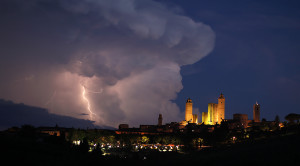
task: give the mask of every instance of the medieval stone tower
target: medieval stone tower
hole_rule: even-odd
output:
[[[218,99],[218,104],[213,103],[209,103],[208,106],[208,112],[202,112],[202,122],[206,125],[210,125],[221,124],[222,120],[226,119],[225,118],[225,98],[223,94],[221,93],[220,97]]]
[[[256,101],[256,104],[253,105],[253,118],[254,122],[260,122],[260,103],[259,105]]]
[[[219,98],[218,98],[217,113],[217,117],[215,118],[219,119],[216,121],[220,124],[223,119],[225,119],[225,98],[223,94],[221,93]]]
[[[217,122],[218,122],[218,115],[217,108],[218,104],[213,103],[209,103],[208,106],[208,116],[207,114],[208,118],[208,124],[213,125]]]
[[[188,121],[192,122],[193,120],[193,114],[192,113],[193,105],[192,101],[189,97],[186,102],[185,113],[185,121],[190,122]]]

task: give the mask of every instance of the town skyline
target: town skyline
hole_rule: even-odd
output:
[[[261,112],[261,108],[260,110],[261,105],[256,101],[256,102],[252,107],[252,120],[249,116],[249,114],[243,114],[239,112],[234,113],[231,117],[225,117],[225,112],[226,114],[225,107],[225,95],[221,92],[220,96],[218,98],[218,104],[214,103],[208,103],[208,108],[206,112],[204,111],[199,114],[193,112],[193,101],[191,98],[187,98],[186,103],[185,109],[185,113],[182,120],[177,122],[169,122],[163,123],[163,114],[159,114],[157,122],[157,126],[159,126],[177,123],[181,126],[185,126],[191,123],[191,124],[202,125],[221,125],[222,121],[230,121],[235,120],[239,121],[239,123],[243,124],[244,128],[247,128],[249,123],[259,123],[262,121],[268,121],[265,119],[260,116]],[[269,121],[276,121],[281,122],[279,117],[278,115],[275,115],[274,119]],[[124,126],[120,128],[127,128],[131,125],[124,123],[126,124],[120,124],[119,127]],[[141,124],[138,126],[149,125],[155,125],[155,123],[153,124]],[[139,127],[137,126],[130,126],[133,127]],[[282,121],[282,122],[286,122],[286,120]]]

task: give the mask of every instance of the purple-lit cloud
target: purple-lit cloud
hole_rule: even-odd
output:
[[[128,123],[132,125],[155,123],[159,113],[163,114],[165,122],[178,121],[182,119],[180,110],[176,104],[171,101],[177,98],[177,94],[182,88],[180,70],[181,66],[195,63],[208,54],[214,47],[215,34],[209,26],[179,14],[157,2],[149,0],[133,0],[125,1],[121,0],[101,1],[95,0],[53,1],[37,0],[30,3],[21,1],[3,1],[0,9],[2,18],[0,36],[1,34],[0,44],[5,47],[0,50],[1,57],[0,66],[0,75],[3,81],[0,82],[0,98],[9,99],[13,101],[46,108],[52,113],[92,120],[97,124],[104,124],[116,127],[119,123]]]

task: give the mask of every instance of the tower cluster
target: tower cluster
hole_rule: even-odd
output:
[[[174,122],[163,124],[163,115],[159,114],[157,121],[157,125],[142,125],[138,128],[129,128],[129,124],[120,124],[119,127],[118,134],[128,134],[133,133],[146,134],[153,133],[157,134],[157,132],[162,133],[185,132],[189,131],[194,132],[200,132],[204,130],[211,132],[223,122],[231,129],[244,129],[253,126],[260,126],[260,104],[257,103],[253,105],[253,120],[249,120],[247,114],[243,114],[237,113],[233,114],[233,119],[225,119],[225,98],[222,92],[218,98],[218,103],[208,103],[208,112],[202,112],[202,123],[198,121],[198,115],[193,113],[193,103],[192,99],[188,98],[185,103],[185,119],[180,122]]]
[[[202,121],[205,125],[209,125],[220,124],[223,119],[225,119],[225,98],[223,94],[221,93],[219,98],[218,99],[218,104],[214,103],[209,103],[208,106],[208,112],[202,112]]]
[[[202,123],[206,125],[212,125],[221,124],[222,121],[228,121],[232,120],[230,119],[225,120],[225,99],[224,94],[221,93],[219,97],[218,98],[218,103],[208,103],[208,111],[206,112],[202,112]],[[253,122],[252,120],[248,120],[248,115],[244,114],[239,114],[237,113],[233,115],[233,121],[237,121],[240,122],[242,127],[246,128],[250,122],[259,123],[260,121],[260,104],[257,103],[253,105]],[[195,114],[193,114],[193,105],[192,101],[189,97],[186,102],[185,113],[185,120],[180,122],[183,126],[189,123],[194,123],[198,124],[198,116]]]

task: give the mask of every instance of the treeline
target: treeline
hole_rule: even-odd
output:
[[[190,162],[200,162],[204,164],[213,161],[219,165],[226,161],[230,164],[233,160],[240,164],[249,159],[250,154],[259,154],[255,157],[264,156],[268,158],[262,162],[269,163],[286,162],[295,163],[291,160],[299,157],[299,153],[293,151],[299,149],[299,134],[300,125],[297,123],[289,123],[284,127],[273,127],[266,123],[249,130],[230,130],[225,122],[212,132],[205,131],[200,133],[195,133],[191,130],[186,133],[151,135],[123,134],[120,135],[111,130],[85,130],[71,128],[62,130],[66,132],[58,136],[44,134],[39,132],[39,129],[28,125],[25,125],[20,128],[12,128],[4,132],[0,132],[0,144],[3,155],[3,163],[11,163],[8,165],[18,165],[22,164],[35,165],[70,165],[109,164],[113,163],[117,164],[128,163],[146,164],[153,165],[159,161],[163,165],[173,161],[174,164]],[[134,144],[158,144],[165,144],[184,145],[182,150],[189,153],[166,152],[163,153],[151,151],[144,151],[134,152],[130,151]],[[115,148],[115,153],[123,154],[126,149],[129,155],[135,155],[129,159],[122,158],[111,156],[102,156],[101,144],[112,146],[120,146],[124,145],[125,149],[121,149]],[[203,148],[199,152],[197,148],[203,145],[211,145],[211,148]],[[289,152],[281,159],[281,152]],[[73,141],[81,141],[80,145],[73,144]],[[250,159],[257,164],[260,159]],[[90,146],[94,146],[94,148],[89,154]],[[214,160],[217,157],[223,160]],[[147,161],[143,160],[146,155]],[[63,128],[57,128],[58,130]]]
[[[56,129],[61,131],[61,137],[45,137],[45,134],[40,134],[38,128],[29,125],[25,125],[20,128],[11,128],[5,132],[13,133],[20,138],[25,139],[30,139],[34,140],[38,139],[43,140],[51,138],[59,140],[64,140],[70,144],[74,144],[74,141],[86,142],[90,145],[107,145],[107,144],[123,146],[131,146],[135,144],[159,144],[166,145],[170,144],[177,145],[183,145],[189,148],[196,148],[203,145],[210,146],[216,146],[233,143],[264,138],[274,136],[278,136],[293,132],[297,132],[299,127],[299,123],[291,122],[282,124],[285,127],[280,127],[279,122],[270,123],[262,121],[260,125],[245,129],[230,129],[229,124],[225,122],[220,125],[216,125],[214,130],[211,132],[205,130],[201,132],[194,132],[192,127],[184,133],[157,133],[153,135],[125,134],[116,134],[114,130],[91,129],[83,130],[85,129],[65,128],[56,127]],[[293,116],[292,120],[296,120]]]

